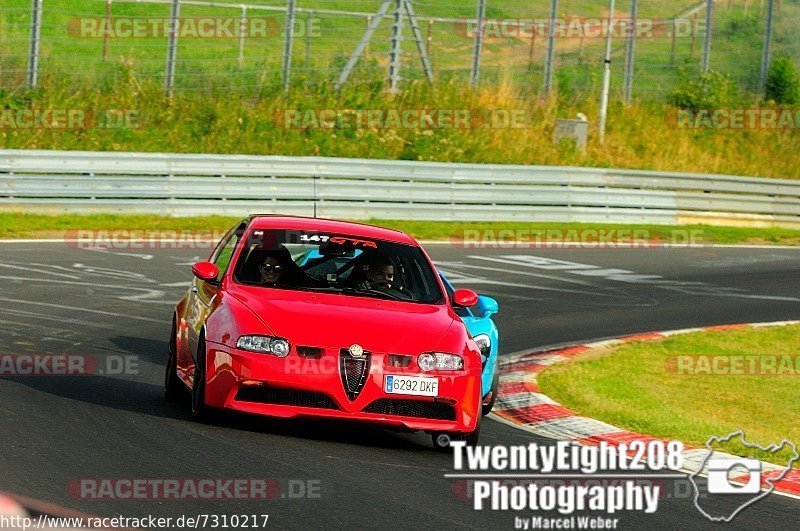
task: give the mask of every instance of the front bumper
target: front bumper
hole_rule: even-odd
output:
[[[468,433],[475,430],[480,413],[481,385],[480,365],[453,373],[424,373],[415,368],[415,364],[408,368],[392,367],[388,365],[388,354],[369,353],[369,368],[364,373],[364,384],[355,397],[348,395],[343,381],[339,349],[324,349],[321,359],[312,359],[300,357],[295,349],[285,358],[248,352],[217,344],[208,344],[206,402],[211,407],[282,418],[305,417],[334,418],[362,421],[401,429]],[[385,393],[386,375],[438,378],[438,394],[436,398]]]

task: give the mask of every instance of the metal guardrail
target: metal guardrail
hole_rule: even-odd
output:
[[[464,164],[308,157],[203,155],[0,150],[0,207],[4,210],[89,213],[150,213],[179,216],[208,214],[238,216],[255,212],[312,215],[315,210],[319,216],[354,219],[387,219],[639,223],[671,224],[686,223],[800,225],[800,181],[664,172],[564,167]]]

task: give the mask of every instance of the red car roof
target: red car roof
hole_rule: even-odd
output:
[[[249,227],[259,229],[274,229],[309,230],[354,236],[412,245],[417,245],[413,238],[400,231],[359,223],[325,219],[296,216],[268,215],[254,215],[250,217],[251,223]]]

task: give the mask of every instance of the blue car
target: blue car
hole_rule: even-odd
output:
[[[472,308],[455,308],[456,312],[465,324],[470,334],[482,350],[483,362],[482,383],[483,401],[483,415],[490,414],[496,400],[499,380],[498,354],[499,350],[499,332],[491,317],[499,311],[498,303],[492,298],[485,296],[479,296],[479,300],[476,306]],[[440,273],[441,278],[450,297],[455,290],[451,283]]]
[[[482,376],[483,414],[490,414],[496,400],[499,378],[498,356],[499,348],[498,342],[499,338],[498,330],[491,317],[499,311],[498,303],[492,298],[480,295],[478,302],[473,308],[455,308],[455,312],[465,324],[470,334],[481,349],[483,364]],[[312,267],[325,267],[334,272],[348,262],[350,258],[344,257],[340,260],[334,259],[325,259],[316,249],[294,257],[298,265],[303,268]],[[449,297],[453,296],[455,289],[443,274],[439,273]],[[326,262],[324,266],[316,266],[317,262]],[[356,256],[362,252],[357,249]]]

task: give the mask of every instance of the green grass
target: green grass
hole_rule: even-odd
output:
[[[800,325],[762,329],[749,329],[696,333],[655,341],[637,342],[614,350],[609,354],[591,359],[580,359],[548,368],[538,378],[541,391],[579,414],[602,420],[618,427],[662,438],[675,438],[687,444],[702,446],[712,435],[723,436],[739,429],[744,430],[748,440],[764,446],[786,439],[800,444],[800,425],[797,421],[797,405],[800,401],[800,366],[794,375],[777,375],[765,376],[741,375],[679,374],[675,369],[675,356],[696,355],[721,356],[790,356],[800,360]],[[740,444],[727,444],[719,448],[737,455],[750,456],[778,463],[789,460],[791,452],[784,451],[776,455],[749,449]]]
[[[77,130],[29,128],[0,128],[0,148],[15,149],[164,152],[347,157],[399,160],[606,167],[791,178],[800,178],[800,136],[794,131],[679,130],[669,122],[670,109],[661,104],[612,105],[605,145],[600,144],[593,129],[586,153],[578,150],[570,142],[553,143],[554,119],[585,112],[592,123],[598,123],[598,103],[593,98],[578,104],[554,99],[541,103],[507,85],[465,92],[459,84],[444,84],[432,88],[423,83],[412,83],[399,96],[388,95],[383,84],[349,86],[339,93],[310,79],[305,89],[285,97],[278,85],[271,85],[252,97],[233,96],[222,92],[177,94],[173,100],[166,99],[160,84],[138,78],[130,68],[120,67],[113,82],[102,88],[76,89],[58,79],[47,79],[39,90],[0,91],[0,109],[81,109],[89,116],[101,116],[110,109],[138,112],[136,128],[102,128],[90,123]],[[502,110],[522,112],[527,122],[524,128],[423,129],[419,128],[285,128],[281,116],[288,109],[318,111],[324,109],[469,109],[476,115]]]
[[[0,212],[0,238],[39,238],[62,237],[66,231],[87,230],[130,230],[153,231],[195,231],[202,232],[223,231],[232,227],[240,218],[229,218],[218,216],[177,218],[146,215],[120,215],[106,214],[84,215],[46,215]]]
[[[463,238],[465,231],[479,231],[483,234],[490,230],[494,234],[504,230],[520,230],[535,231],[557,230],[561,232],[587,230],[628,230],[647,231],[652,239],[671,241],[673,231],[678,231],[678,242],[683,242],[682,236],[690,232],[696,237],[697,244],[769,244],[800,245],[800,230],[773,228],[749,228],[694,226],[671,227],[648,225],[565,224],[547,223],[471,223],[391,220],[371,220],[367,223],[404,231],[421,240],[451,241]],[[59,238],[67,231],[84,230],[127,230],[220,232],[229,229],[241,218],[213,217],[188,217],[180,218],[145,215],[61,215],[57,216],[0,212],[0,238]]]
[[[129,64],[139,79],[160,81],[164,74],[166,38],[111,39],[106,60],[102,58],[103,39],[77,38],[68,31],[70,22],[82,17],[103,18],[105,13],[104,0],[71,0],[67,3],[45,3],[42,37],[42,75],[70,79],[85,86],[101,85],[113,78],[119,64]],[[185,39],[179,43],[177,81],[179,89],[204,90],[211,86],[233,92],[250,92],[277,78],[281,64],[283,13],[251,11],[250,15],[271,18],[269,37],[246,39],[243,64],[238,64],[238,39]],[[718,33],[714,48],[713,66],[733,76],[744,86],[752,89],[759,73],[763,18],[753,19],[758,7],[749,7],[749,17],[745,17],[743,0],[719,5],[714,17]],[[293,51],[297,73],[305,73],[313,80],[334,80],[342,65],[340,61],[354,49],[366,27],[364,18],[319,15],[319,34],[308,40],[299,35]],[[662,98],[678,81],[678,68],[689,63],[691,70],[699,70],[702,33],[695,39],[694,52],[690,36],[678,38],[673,62],[671,37],[641,38],[637,45],[636,95],[644,99]],[[545,52],[545,38],[540,36],[532,48],[529,37],[488,37],[485,42],[483,82],[493,84],[509,79],[528,90],[539,91]],[[578,39],[557,39],[557,81],[563,93],[591,93],[598,90],[604,40],[592,37],[580,43]],[[431,29],[431,60],[439,81],[468,81],[473,41],[451,23],[436,22]],[[0,10],[0,55],[9,56],[0,83],[24,80],[30,0],[7,0]],[[487,16],[491,19],[543,19],[549,16],[549,3],[518,0],[494,0],[488,4]],[[776,16],[775,50],[800,58],[793,31],[800,3],[786,0]],[[376,33],[368,55],[375,65],[355,76],[354,83],[385,78],[391,29],[388,19]],[[453,0],[449,2],[426,2],[416,7],[420,16],[475,18],[475,0]],[[674,17],[697,2],[693,0],[646,2],[640,7],[640,17],[658,21]],[[559,18],[605,16],[608,2],[595,0],[561,0]],[[169,5],[113,2],[113,17],[168,17]],[[355,0],[345,1],[305,0],[298,6],[374,13],[380,4],[379,0]],[[183,17],[238,17],[241,8],[233,1],[230,8],[183,5]],[[403,76],[411,81],[423,76],[407,27]],[[624,39],[618,38],[615,44],[614,93],[620,95]],[[250,3],[284,7],[285,3],[276,0],[255,0]],[[620,16],[627,16],[627,4],[618,7]],[[296,79],[295,86],[302,89],[303,79]],[[427,39],[428,24],[421,25]]]
[[[499,231],[518,230],[544,231],[551,230],[562,232],[572,231],[629,230],[646,231],[653,240],[681,243],[684,234],[691,233],[698,244],[755,244],[800,245],[800,230],[776,228],[751,228],[687,225],[675,227],[654,225],[630,225],[578,223],[559,224],[555,223],[471,223],[387,220],[372,220],[371,223],[404,231],[421,240],[443,240],[463,237],[464,232],[477,230],[482,233],[489,232],[497,235]]]
[[[364,21],[348,30],[346,19],[325,17],[321,36],[312,38],[311,65],[304,65],[303,42],[294,47],[299,59],[290,96],[286,97],[280,85],[280,36],[247,44],[243,67],[236,64],[237,42],[229,40],[184,39],[179,48],[178,90],[172,101],[163,97],[164,39],[112,39],[107,62],[101,61],[102,40],[74,38],[66,31],[70,20],[83,15],[103,16],[105,3],[99,0],[76,0],[68,4],[46,3],[41,84],[38,90],[23,89],[29,12],[28,0],[11,0],[0,8],[0,109],[78,109],[99,117],[109,110],[133,111],[139,116],[136,128],[87,127],[77,130],[0,128],[0,148],[352,157],[400,160],[583,166],[695,172],[800,179],[800,135],[795,131],[677,130],[670,120],[673,110],[654,100],[626,106],[612,99],[605,145],[597,141],[600,42],[588,39],[582,52],[569,39],[559,43],[558,78],[561,94],[546,101],[537,99],[542,63],[538,55],[531,70],[527,70],[529,43],[487,38],[485,85],[479,91],[468,90],[462,74],[467,70],[472,42],[449,28],[434,26],[434,66],[444,74],[450,71],[452,82],[444,75],[433,89],[409,70],[402,94],[388,95],[385,84],[386,62],[381,35],[356,73],[354,83],[337,92],[330,87],[345,54],[356,44]],[[285,129],[280,118],[285,110],[360,109],[470,109],[478,114],[496,110],[522,111],[529,122],[525,129],[327,129],[323,128]],[[641,94],[666,90],[675,83],[677,68],[690,53],[686,38],[678,42],[677,63],[670,68],[662,39],[648,39],[637,44],[641,78],[635,85]],[[749,57],[730,64],[752,78],[756,32],[728,22],[740,4],[716,9],[720,32],[742,36],[730,39],[732,57]],[[593,123],[587,152],[580,152],[570,142],[552,143],[555,118],[572,118],[580,111]],[[491,3],[489,17],[540,17],[547,11],[537,4],[532,14],[523,0],[497,0]],[[114,16],[165,16],[169,6],[114,2]],[[471,0],[459,0],[448,3],[429,3],[423,8],[433,15],[469,16],[475,7]],[[782,2],[775,51],[798,46],[785,40],[785,20],[800,15],[800,0]],[[561,17],[602,14],[606,3],[585,1],[561,2]],[[654,18],[672,16],[694,2],[650,2],[640,15]],[[304,6],[365,10],[377,8],[378,2],[309,0]],[[184,6],[184,17],[231,14],[229,9]],[[755,95],[742,95],[742,107],[762,106]],[[729,54],[716,44],[714,61],[725,61]],[[2,62],[8,53],[22,58],[17,66]]]

